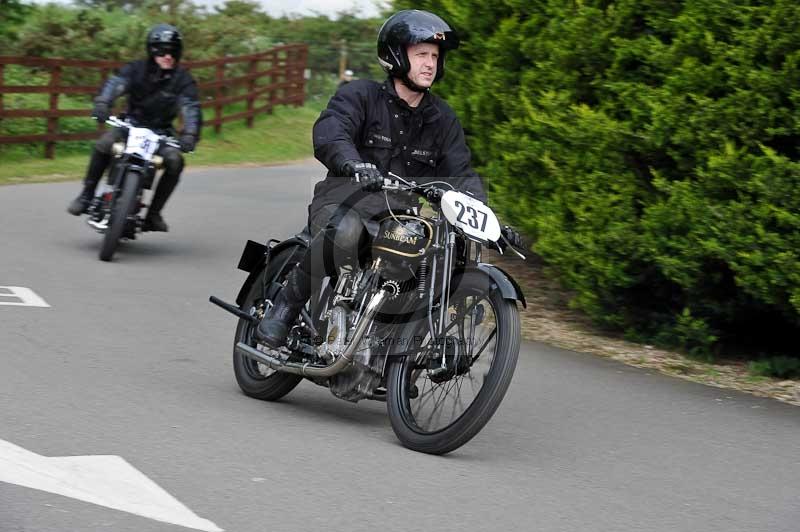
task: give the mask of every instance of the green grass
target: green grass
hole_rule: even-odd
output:
[[[800,378],[800,359],[795,357],[783,356],[773,356],[762,360],[750,361],[748,365],[748,370],[751,375],[756,376],[780,378],[787,379]]]
[[[311,133],[312,127],[322,108],[322,104],[311,103],[299,108],[289,107],[276,108],[273,114],[256,117],[253,129],[247,128],[243,121],[225,124],[219,134],[215,134],[212,127],[204,128],[202,139],[195,153],[186,156],[187,167],[246,164],[273,164],[309,158],[313,156]],[[56,159],[50,160],[43,158],[43,144],[34,147],[0,146],[0,184],[9,184],[82,179],[89,159],[91,143],[74,143],[70,145],[56,145]]]

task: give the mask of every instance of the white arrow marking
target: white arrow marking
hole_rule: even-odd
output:
[[[50,307],[49,304],[32,290],[26,287],[6,286],[0,286],[0,305],[19,306],[46,307]]]
[[[208,532],[224,532],[211,521],[201,518],[119,456],[95,456],[45,457],[0,439],[0,482],[15,484],[72,498],[142,516],[159,521]]]

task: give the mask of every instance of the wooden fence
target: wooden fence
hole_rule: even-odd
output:
[[[204,116],[204,127],[212,126],[217,133],[225,122],[244,119],[248,127],[252,127],[254,117],[261,113],[271,113],[276,105],[303,106],[305,95],[305,71],[308,52],[307,44],[297,44],[277,47],[261,53],[208,60],[181,62],[182,66],[190,70],[198,83]],[[87,96],[87,107],[79,109],[59,109],[59,95],[95,95],[99,92],[99,85],[69,85],[64,83],[65,69],[75,69],[72,77],[85,78],[86,69],[94,71],[103,80],[124,63],[109,61],[88,61],[67,59],[0,56],[0,120],[28,118],[46,118],[46,134],[0,135],[0,144],[23,143],[45,143],[45,157],[54,158],[56,142],[94,139],[103,128],[102,124],[97,124],[97,130],[68,133],[60,132],[59,117],[89,117],[91,104]],[[49,73],[49,83],[45,85],[6,85],[5,72],[9,64],[34,69],[39,73]],[[4,95],[11,93],[44,94],[49,95],[48,109],[20,109],[4,101]],[[224,115],[225,106],[246,102],[246,110]],[[213,118],[209,117],[209,110],[213,110]],[[117,101],[116,109],[122,109]]]

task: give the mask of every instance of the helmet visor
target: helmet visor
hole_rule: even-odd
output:
[[[430,43],[439,45],[441,50],[452,50],[458,48],[459,44],[459,40],[457,34],[452,31],[435,31],[439,28],[412,28],[407,44]]]
[[[155,44],[150,46],[151,54],[154,56],[162,57],[168,55],[172,56],[174,58],[178,58],[180,54],[180,48],[172,44]]]

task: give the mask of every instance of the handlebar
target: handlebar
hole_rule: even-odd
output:
[[[117,128],[128,129],[135,126],[129,120],[120,118],[116,116],[110,116],[105,122],[106,124]],[[166,145],[180,150],[181,148],[179,141],[174,137],[166,135],[158,135],[160,140]]]
[[[438,206],[441,202],[443,196],[449,190],[455,190],[452,184],[445,181],[434,181],[420,185],[416,182],[410,181],[390,172],[389,177],[385,177],[383,190],[387,190],[416,193],[422,196],[432,205]],[[500,238],[506,243],[506,249],[510,249],[523,260],[526,260],[525,256],[515,249],[513,245],[501,232]],[[436,183],[446,185],[448,189],[436,187]],[[503,250],[497,242],[498,251],[503,255]]]
[[[409,181],[395,174],[389,172],[388,177],[384,177],[384,183],[383,190],[414,193],[423,197],[432,204],[438,204],[446,191],[455,189],[452,184],[445,181],[435,181],[427,183],[419,184],[413,181]],[[444,184],[447,188],[437,187]]]

